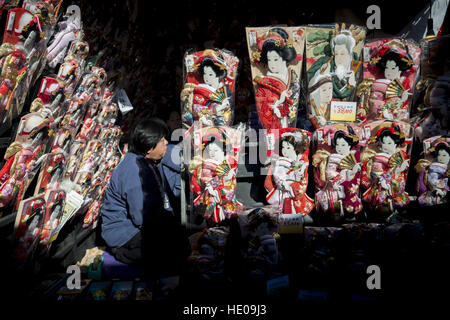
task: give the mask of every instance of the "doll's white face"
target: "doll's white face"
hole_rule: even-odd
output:
[[[339,138],[337,139],[336,140],[336,146],[335,148],[337,153],[344,156],[348,155],[350,152],[350,146],[347,141],[343,138]]]
[[[297,159],[297,155],[295,151],[294,146],[290,143],[286,141],[283,141],[282,144],[282,155],[287,158],[294,161],[295,160]]]
[[[319,88],[320,92],[320,104],[322,105],[330,103],[330,102],[332,99],[332,93],[333,91],[332,82],[326,82]]]
[[[209,66],[205,66],[203,70],[204,73],[203,76],[204,83],[207,84],[216,89],[218,88],[220,83],[219,80],[219,76],[218,78],[214,70]]]
[[[448,165],[450,157],[449,153],[447,153],[447,151],[441,149],[441,150],[438,151],[437,158],[437,162],[446,165]]]
[[[386,65],[384,73],[385,74],[385,78],[389,80],[393,80],[397,78],[400,79],[401,75],[401,72],[395,61],[391,60],[386,61]]]
[[[287,67],[286,63],[277,52],[272,50],[267,52],[267,60],[268,68],[271,73],[280,74],[285,74],[287,69]]]
[[[350,64],[351,58],[351,57],[344,43],[339,45],[335,45],[334,49],[335,55],[334,59],[336,66],[336,67],[341,66],[346,70],[347,70]]]
[[[225,155],[222,149],[215,143],[211,143],[207,146],[206,151],[206,156],[210,159],[220,162],[224,161],[225,159]]]
[[[382,138],[381,143],[381,148],[382,152],[386,153],[390,155],[394,154],[396,150],[396,145],[393,139],[389,136],[386,136]]]

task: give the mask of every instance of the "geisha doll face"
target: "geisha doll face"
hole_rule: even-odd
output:
[[[351,147],[347,141],[343,138],[337,138],[336,141],[336,146],[335,148],[337,153],[344,156],[348,155],[350,152]]]
[[[208,66],[205,66],[203,70],[203,79],[205,84],[207,84],[216,89],[219,87],[220,83],[219,77],[216,74],[212,67]]]
[[[401,72],[399,68],[394,60],[388,60],[386,63],[385,71],[384,72],[385,78],[389,80],[393,80],[397,78],[400,79],[401,75]]]
[[[381,151],[390,155],[394,154],[396,150],[397,145],[396,144],[392,137],[388,136],[384,136],[381,140]]]
[[[293,161],[297,159],[297,154],[296,154],[294,146],[290,143],[286,141],[283,141],[282,143],[282,147],[281,151],[283,156]]]
[[[444,149],[440,149],[437,154],[437,162],[446,165],[448,165],[450,158],[450,156],[448,152]]]
[[[278,52],[277,52],[273,50],[267,52],[267,62],[268,70],[272,73],[278,74],[282,74],[286,73],[287,69],[287,67],[286,63],[278,53]]]
[[[221,147],[215,143],[211,143],[206,146],[204,156],[205,159],[210,159],[219,162],[223,162],[225,159],[225,154]]]

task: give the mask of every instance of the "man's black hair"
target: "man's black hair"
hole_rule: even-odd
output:
[[[146,118],[138,122],[134,129],[132,131],[129,141],[129,151],[135,153],[135,154],[146,155],[148,151],[156,147],[157,143],[164,137],[168,137],[169,133],[169,129],[164,121],[155,117],[150,118]]]

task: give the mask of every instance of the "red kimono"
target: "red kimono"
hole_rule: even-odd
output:
[[[280,118],[277,117],[272,109],[272,105],[280,98],[281,93],[289,87],[282,81],[274,77],[268,76],[263,77],[258,77],[254,79],[258,86],[256,93],[256,105],[259,118],[261,123],[265,129],[279,129],[287,126],[288,125],[283,126]],[[278,106],[282,118],[287,117],[293,105],[293,101],[287,96],[285,100],[281,105]]]

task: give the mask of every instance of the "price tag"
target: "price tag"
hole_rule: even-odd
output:
[[[250,47],[252,47],[256,45],[257,44],[256,39],[257,38],[256,33],[255,31],[250,31],[249,33],[249,37]]]
[[[11,12],[9,16],[9,19],[7,25],[7,31],[12,31],[13,29],[15,17],[15,12]]]
[[[430,148],[431,144],[431,140],[429,139],[425,139],[427,140],[424,140],[423,144],[424,152],[427,153],[429,148]]]
[[[200,132],[195,132],[194,135],[194,145],[196,146],[200,146],[201,142],[201,139]]]
[[[364,137],[367,141],[368,140],[371,138],[371,130],[370,126],[366,125],[365,127],[364,125],[364,133],[363,131]]]
[[[275,141],[274,134],[272,133],[268,133],[266,137],[267,145],[267,149],[271,151],[273,151],[275,148]]]
[[[352,121],[352,122],[356,120],[356,117],[357,103],[355,102],[331,101],[330,116],[330,121]]]
[[[299,234],[303,233],[303,216],[300,214],[279,214],[278,217],[278,228],[279,226],[278,233],[281,234]]]
[[[371,57],[370,56],[370,48],[368,47],[364,47],[363,56],[364,56],[364,60],[365,62],[369,62]]]
[[[319,129],[315,132],[317,132],[317,139],[319,142],[323,142],[324,140],[323,134],[324,135],[323,129]]]

